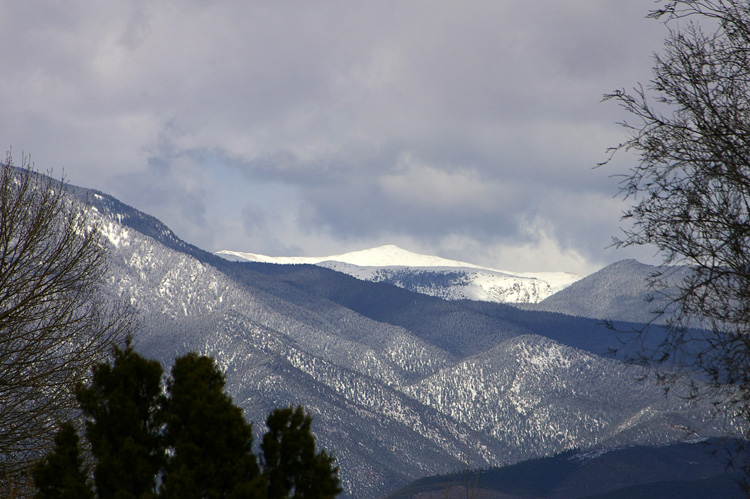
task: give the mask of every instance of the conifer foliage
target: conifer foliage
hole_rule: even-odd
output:
[[[192,353],[176,359],[171,375],[166,381],[166,394],[161,389],[162,369],[158,362],[141,357],[128,341],[124,349],[114,348],[114,363],[96,365],[90,386],[79,385],[77,393],[81,409],[86,419],[86,433],[94,460],[94,483],[97,497],[122,499],[173,498],[332,498],[341,491],[334,459],[324,451],[317,452],[311,425],[312,418],[300,407],[273,410],[268,418],[269,432],[262,438],[263,470],[253,450],[253,426],[245,420],[241,411],[224,392],[225,378],[211,358]],[[77,434],[71,423],[61,426],[54,451],[36,466],[34,477],[40,499],[56,497],[95,497],[81,460]]]
[[[341,491],[336,474],[332,472],[334,459],[323,450],[316,454],[314,437],[310,429],[312,418],[304,412],[303,407],[299,406],[295,409],[290,407],[273,411],[267,419],[268,432],[263,437],[262,447],[265,466],[264,470],[268,483],[268,497],[274,499],[291,498],[324,498],[333,497]]]
[[[261,497],[263,489],[257,459],[252,450],[253,439],[252,426],[246,422],[241,411],[224,392],[225,379],[211,358],[191,353],[176,360],[168,386],[169,397],[165,404],[166,424],[165,445],[175,451],[168,463],[162,487],[163,496],[171,498],[189,497],[197,492],[199,497]]]
[[[87,482],[88,469],[84,466],[82,457],[79,448],[79,438],[72,423],[64,423],[55,438],[55,444],[54,451],[36,466],[33,473],[34,480],[38,490],[37,499],[93,499],[94,495]]]
[[[123,350],[116,348],[114,354],[114,364],[100,363],[93,369],[93,380],[90,387],[79,385],[77,394],[81,409],[87,418],[86,434],[97,462],[94,475],[98,497],[147,497],[155,488],[157,474],[166,460],[161,436],[162,414],[160,407],[162,402],[161,389],[162,366],[157,362],[145,359],[135,352],[129,342]]]

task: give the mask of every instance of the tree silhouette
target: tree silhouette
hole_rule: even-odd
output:
[[[161,408],[162,399],[161,386],[162,367],[157,361],[147,360],[135,352],[129,340],[124,349],[114,348],[114,364],[101,363],[94,368],[91,386],[79,385],[77,391],[80,407],[86,417],[86,435],[97,463],[94,472],[97,495],[101,498],[141,498],[155,495],[157,475],[164,464],[166,458],[161,435],[163,415]]]
[[[261,447],[263,452],[264,472],[268,482],[268,499],[294,498],[333,498],[341,491],[337,474],[338,470],[333,464],[335,460],[324,451],[316,452],[315,438],[311,430],[312,418],[304,412],[303,407],[299,406],[295,409],[291,407],[272,411],[267,420],[268,432],[264,435]]]
[[[225,379],[211,358],[191,353],[177,359],[172,370],[172,375],[167,384],[168,397],[165,403],[165,416],[166,422],[165,445],[173,451],[167,465],[161,490],[163,498],[263,497],[263,480],[260,474],[256,456],[252,450],[253,439],[252,426],[246,422],[241,411],[224,392]]]
[[[311,430],[312,418],[300,407],[273,410],[268,418],[268,432],[264,435],[262,444],[264,468],[260,470],[253,448],[253,428],[245,420],[241,411],[224,391],[225,379],[212,358],[192,353],[177,358],[166,384],[166,395],[161,392],[162,368],[158,362],[146,359],[136,353],[128,339],[124,349],[113,348],[113,364],[101,363],[95,366],[90,384],[79,384],[77,391],[80,407],[86,419],[86,434],[95,461],[94,476],[97,497],[124,499],[157,497],[194,499],[215,498],[332,498],[341,491],[334,459],[324,451],[316,452],[315,438]],[[66,424],[60,432],[58,448],[39,464],[34,479],[42,498],[55,497],[56,491],[81,490],[81,497],[91,497],[78,456],[78,438],[71,424]]]
[[[73,423],[64,423],[55,438],[55,446],[53,451],[35,466],[33,473],[34,482],[38,490],[36,499],[93,499],[94,494],[88,482],[88,470],[84,465],[79,448],[79,438]]]
[[[671,368],[660,375],[668,388],[684,373],[692,377],[698,372],[700,381],[693,384],[693,396],[709,396],[719,412],[733,423],[739,422],[745,437],[750,437],[750,330],[750,4],[743,0],[665,0],[649,17],[665,19],[669,30],[663,51],[656,56],[651,85],[628,91],[620,90],[604,97],[618,102],[633,120],[622,123],[629,130],[629,138],[611,151],[628,150],[637,154],[639,162],[620,178],[623,196],[634,204],[623,216],[631,225],[616,242],[617,246],[654,245],[668,264],[685,264],[693,271],[672,290],[665,293],[665,274],[655,274],[649,284],[662,300],[658,312],[668,322],[667,336],[643,356]],[[635,341],[651,345],[648,328]],[[707,330],[696,332],[695,325]]]

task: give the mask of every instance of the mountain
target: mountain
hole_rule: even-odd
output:
[[[655,322],[662,325],[667,317],[657,315],[657,311],[664,308],[666,293],[657,294],[648,287],[649,280],[658,278],[665,289],[673,288],[688,275],[689,269],[684,266],[656,266],[643,264],[632,259],[619,261],[583,278],[536,304],[524,307],[528,309],[555,312],[582,317],[643,323]]]
[[[463,494],[467,492],[471,497],[534,498],[593,498],[688,499],[741,498],[746,497],[739,485],[742,473],[727,471],[725,461],[720,458],[721,452],[734,443],[715,440],[675,444],[657,448],[638,446],[607,449],[591,452],[572,450],[553,457],[542,458],[504,467],[420,479],[390,495],[388,499],[437,499],[449,496],[449,490]]]
[[[136,305],[144,325],[136,340],[139,351],[169,367],[175,357],[192,350],[215,358],[227,377],[227,390],[260,435],[266,415],[275,407],[302,404],[314,417],[313,430],[320,444],[336,456],[346,497],[380,497],[420,477],[474,467],[500,466],[576,448],[593,449],[636,444],[656,445],[717,434],[722,430],[710,418],[710,407],[681,399],[679,386],[668,399],[648,373],[647,368],[625,364],[605,355],[620,339],[595,320],[478,301],[450,301],[409,291],[384,282],[369,282],[317,265],[230,261],[184,242],[158,220],[97,191],[71,188],[104,230],[112,259],[103,292]]]
[[[221,256],[234,260],[283,264],[309,264],[318,265],[351,275],[359,279],[375,282],[386,282],[408,290],[448,300],[475,300],[502,303],[536,303],[561,290],[581,278],[578,274],[563,272],[512,273],[439,257],[414,253],[392,245],[388,245],[359,251],[324,257],[273,257],[264,255],[225,250],[216,253]]]

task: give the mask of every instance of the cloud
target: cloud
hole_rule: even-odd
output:
[[[549,226],[542,218],[522,221],[523,234],[522,238],[509,243],[501,240],[493,240],[488,243],[459,237],[447,238],[441,242],[441,251],[445,254],[474,254],[483,265],[500,270],[521,272],[526,270],[543,271],[565,271],[579,273],[585,275],[600,269],[604,260],[594,259],[573,247],[563,244],[555,237],[556,228]]]
[[[65,7],[1,0],[0,51],[7,69],[0,83],[0,100],[4,105],[0,135],[17,151],[30,152],[40,168],[64,168],[71,182],[102,189],[164,220],[182,237],[209,250],[340,252],[375,244],[400,241],[424,252],[453,251],[448,241],[464,240],[465,255],[447,255],[461,260],[492,259],[482,248],[499,248],[518,261],[534,247],[549,261],[584,267],[618,258],[602,253],[601,241],[617,230],[618,204],[608,200],[617,188],[606,172],[590,170],[621,137],[618,109],[598,103],[603,92],[649,79],[650,54],[661,46],[661,24],[643,19],[648,7],[635,2],[576,0],[502,1],[327,2],[159,1],[66,2]],[[525,225],[529,219],[544,230],[531,237]]]
[[[480,212],[492,210],[494,204],[493,200],[505,197],[510,193],[502,192],[501,186],[483,182],[477,172],[468,168],[461,168],[456,171],[444,170],[437,166],[428,165],[420,162],[407,153],[403,153],[398,159],[396,171],[384,175],[377,180],[378,186],[382,191],[386,202],[402,204],[424,210],[437,211],[436,215],[444,211],[465,210]]]

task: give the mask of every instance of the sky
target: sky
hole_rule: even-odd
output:
[[[393,243],[409,250],[512,271],[565,271],[587,274],[624,257],[657,262],[653,248],[614,249],[610,240],[619,233],[621,211],[631,202],[618,197],[617,175],[627,171],[638,159],[623,152],[605,167],[594,168],[627,134],[617,123],[627,117],[614,102],[601,102],[603,94],[650,80],[654,53],[661,50],[667,27],[645,16],[655,5],[652,0],[307,0],[107,0],[0,0],[0,55],[4,65],[0,80],[0,145],[12,151],[16,163],[28,153],[37,168],[81,186],[99,189],[163,221],[181,238],[208,251],[231,250],[278,256],[323,256]]]

